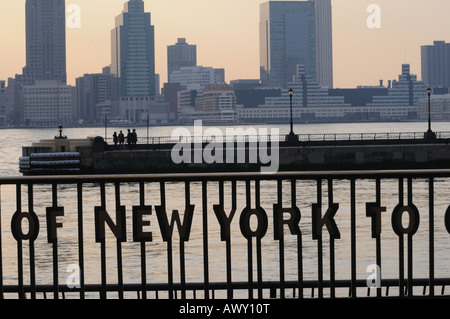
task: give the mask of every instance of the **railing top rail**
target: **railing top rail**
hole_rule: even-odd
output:
[[[293,171],[279,172],[272,174],[267,174],[256,172],[236,172],[214,173],[178,173],[156,174],[115,174],[93,175],[67,175],[45,176],[22,176],[0,177],[0,185],[11,184],[26,184],[30,183],[37,184],[41,183],[45,184],[64,183],[71,184],[78,183],[121,182],[150,182],[171,181],[175,182],[196,181],[213,181],[224,180],[228,181],[239,180],[268,180],[291,179],[328,179],[393,178],[402,177],[409,178],[450,177],[450,169],[410,169],[400,170],[356,170],[316,171]]]

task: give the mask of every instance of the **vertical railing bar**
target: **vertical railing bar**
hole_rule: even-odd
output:
[[[22,240],[20,239],[18,240],[17,241],[17,256],[18,278],[18,291],[19,299],[26,299],[25,290],[24,292],[23,271],[23,253]],[[21,202],[22,198],[21,193],[21,184],[16,184],[16,209],[17,213],[21,213]]]
[[[106,299],[107,297],[107,286],[106,288],[107,283],[106,270],[106,240],[102,240],[100,244],[101,256],[101,281],[100,298],[102,299]],[[100,186],[101,207],[106,210],[106,194],[105,183],[101,181]]]
[[[261,236],[258,236],[256,242],[257,265],[258,290],[258,298],[261,299],[263,298],[263,291],[262,286],[263,278],[262,257],[262,246],[261,242],[262,238]],[[255,205],[259,210],[260,204],[260,180],[256,180],[255,183]]]
[[[381,264],[381,235],[377,233],[376,238],[376,263],[379,268],[380,272],[378,273],[379,277],[380,283],[382,279]],[[381,206],[381,179],[377,178],[376,181],[376,203],[380,208]],[[382,297],[382,293],[381,284],[380,287],[377,287],[377,297],[380,298]]]
[[[53,272],[54,298],[55,300],[59,299],[59,286],[58,265],[58,246],[57,239],[55,239],[52,245],[53,251]],[[57,185],[56,183],[52,183],[52,205],[54,208],[58,207],[58,202],[57,197],[58,199],[57,190]],[[32,211],[31,209],[30,207],[30,211]],[[31,248],[31,244],[30,242],[30,246]],[[29,197],[30,199],[30,194]]]
[[[0,185],[0,300],[2,300],[4,299],[4,295],[3,276],[3,258],[2,239],[2,204],[1,206],[2,200],[2,185]]]
[[[298,279],[298,292],[299,290],[298,299],[302,299],[304,295],[303,292],[303,266],[302,245],[302,235],[300,231],[297,235],[297,257]],[[291,202],[292,208],[297,207],[297,200],[296,179],[291,179]]]
[[[252,251],[253,247],[252,243],[252,239],[250,236],[247,241],[248,266],[248,297],[249,299],[253,299],[253,256]],[[251,193],[250,180],[246,180],[246,204],[249,209],[251,208]]]
[[[319,299],[323,299],[323,258],[322,235],[320,231],[317,235],[318,255],[318,293]],[[317,179],[317,199],[318,207],[321,207],[322,203],[322,179]]]
[[[408,246],[408,283],[407,282],[408,288],[408,297],[412,297],[413,295],[413,234],[409,233],[407,238]],[[411,206],[413,205],[413,183],[412,178],[408,178],[408,205]]]
[[[169,236],[168,240],[167,241],[167,255],[168,285],[168,289],[169,299],[172,300],[174,296],[174,292],[173,271],[173,262],[172,241],[172,236]],[[160,194],[161,206],[164,211],[166,208],[166,197],[165,182],[161,182],[160,185]]]
[[[77,182],[77,193],[78,215],[78,243],[79,259],[80,281],[80,299],[85,299],[85,287],[84,266],[84,240],[83,235],[84,237],[83,230],[83,203],[82,184]]]
[[[147,299],[147,281],[146,260],[146,243],[145,241],[141,241],[140,245],[141,251],[141,273],[142,295],[142,299],[145,300]],[[143,181],[139,181],[139,194],[140,206],[143,207],[145,206],[145,186]]]
[[[356,183],[355,179],[351,179],[350,183],[351,203],[351,291],[351,297],[356,299]]]
[[[335,298],[335,245],[333,236],[330,233],[330,296],[331,298]],[[330,208],[333,203],[333,180],[329,178],[328,183],[328,200],[329,204]]]
[[[31,299],[36,299],[36,291],[35,262],[35,258],[34,241],[30,240],[29,243],[29,249],[30,271],[30,295]],[[33,189],[33,185],[32,184],[28,184],[28,209],[30,214],[33,213],[34,209]]]
[[[435,268],[434,263],[435,259],[434,258],[434,178],[430,176],[429,181],[429,279],[430,291],[429,295],[434,296],[434,268]]]
[[[119,299],[124,299],[123,273],[122,252],[122,246],[121,239],[117,238],[116,244],[117,250],[117,265],[118,287],[118,291]],[[116,215],[120,210],[121,203],[120,196],[120,182],[115,182],[115,195],[116,211]]]
[[[204,289],[205,299],[210,299],[209,292],[209,265],[208,234],[208,213],[207,190],[207,182],[202,180],[202,219],[203,241],[203,254],[204,276]]]
[[[403,234],[400,234],[399,237],[399,289],[400,297],[404,297],[404,241]],[[403,206],[404,200],[404,183],[403,178],[399,178],[399,205]]]
[[[284,232],[282,229],[279,235],[280,236],[279,241],[279,263],[280,285],[280,298],[283,299],[285,298],[285,264],[284,243]],[[277,182],[277,201],[280,208],[284,207],[283,206],[282,187],[282,179],[278,179]]]
[[[181,297],[182,299],[186,299],[186,281],[185,260],[185,247],[184,240],[180,239],[180,268],[181,290]],[[185,203],[187,209],[190,205],[190,182],[186,181],[185,184]]]

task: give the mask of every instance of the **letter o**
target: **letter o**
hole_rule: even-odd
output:
[[[404,234],[414,235],[418,229],[420,221],[420,215],[418,210],[416,206],[412,204],[408,206],[403,206],[399,205],[395,208],[392,214],[392,226],[395,233],[400,236]],[[402,222],[403,212],[407,212],[409,215],[409,224],[407,228],[403,227]]]
[[[35,241],[38,236],[39,230],[39,221],[37,215],[33,212],[28,213],[24,212],[15,212],[12,218],[11,223],[11,229],[13,236],[17,241],[26,240]],[[22,220],[27,218],[29,227],[27,234],[24,234],[22,228]]]
[[[445,216],[445,226],[448,233],[450,233],[450,206],[449,206],[446,211]]]
[[[260,239],[264,237],[267,231],[268,227],[268,218],[266,212],[260,206],[256,209],[245,208],[242,212],[240,218],[240,228],[242,233],[245,238],[249,240],[253,237]],[[256,230],[251,230],[250,219],[252,215],[256,216],[258,221]]]

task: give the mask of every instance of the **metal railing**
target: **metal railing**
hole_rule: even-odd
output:
[[[313,142],[334,142],[343,141],[364,142],[379,141],[386,142],[403,141],[422,142],[426,136],[424,132],[390,132],[386,133],[338,133],[316,134],[297,134],[299,141],[304,143]],[[279,135],[267,134],[265,135],[219,136],[204,136],[174,137],[164,136],[158,137],[150,136],[148,137],[140,136],[137,141],[139,145],[146,144],[152,145],[173,144],[184,142],[195,143],[228,142],[250,142],[269,141],[284,142],[286,139],[286,135]],[[450,140],[450,132],[436,132],[436,138],[441,141]],[[113,138],[107,137],[106,142],[113,146]]]
[[[0,298],[85,298],[92,295],[96,298],[204,298],[331,298],[439,296],[450,293],[449,239],[450,225],[450,170],[407,170],[401,171],[289,172],[267,175],[246,173],[137,175],[0,177]]]

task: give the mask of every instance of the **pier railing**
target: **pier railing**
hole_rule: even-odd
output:
[[[450,192],[450,170],[410,170],[402,171],[290,172],[267,175],[246,173],[140,175],[0,177],[0,298],[6,298],[188,298],[328,298],[391,297],[406,298],[416,296],[438,297],[450,294]]]
[[[305,145],[317,143],[324,143],[328,144],[336,142],[363,143],[372,143],[381,142],[385,144],[394,143],[420,143],[427,142],[426,133],[422,132],[388,132],[386,133],[347,133],[305,134],[297,134],[299,142]],[[173,144],[185,142],[194,143],[229,142],[252,142],[267,141],[282,142],[286,141],[286,134],[264,134],[258,135],[244,134],[237,136],[228,136],[224,134],[224,136],[211,136],[203,135],[199,136],[179,137],[162,136],[158,137],[152,136],[138,136],[137,145],[154,145]],[[436,139],[433,141],[447,143],[450,141],[450,132],[435,132]],[[107,144],[114,145],[113,138],[108,137],[106,140]]]

